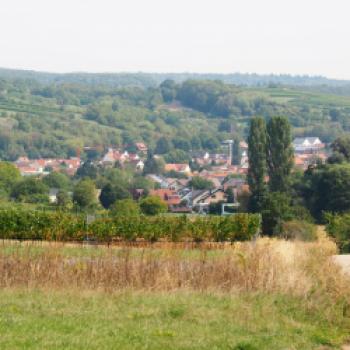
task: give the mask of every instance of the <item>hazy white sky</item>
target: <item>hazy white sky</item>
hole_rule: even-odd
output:
[[[110,72],[132,71],[161,72],[244,72],[324,75],[335,78],[350,79],[350,0],[114,0],[0,0],[0,67],[20,68],[60,72],[77,71]]]

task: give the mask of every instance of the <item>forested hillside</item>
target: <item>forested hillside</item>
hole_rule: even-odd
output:
[[[350,97],[345,83],[340,82],[336,85],[329,81],[329,85],[315,86],[317,78],[303,78],[308,83],[306,87],[286,86],[275,84],[265,86],[244,86],[228,84],[218,80],[202,80],[204,76],[196,76],[197,80],[185,80],[187,75],[172,75],[174,80],[161,80],[167,75],[155,74],[69,74],[63,75],[20,71],[0,70],[0,159],[13,160],[22,155],[27,155],[32,158],[41,157],[61,157],[72,156],[83,150],[83,146],[99,146],[103,148],[111,145],[120,146],[142,141],[154,148],[159,137],[166,137],[169,141],[170,147],[185,152],[202,149],[211,150],[219,149],[221,141],[230,138],[245,138],[249,119],[254,116],[262,116],[266,118],[277,115],[287,116],[292,124],[294,135],[319,136],[324,142],[329,142],[344,132],[350,130]],[[298,80],[302,81],[302,77],[289,77],[296,85]],[[247,77],[246,84],[251,85]]]
[[[33,79],[41,83],[47,84],[54,83],[70,83],[93,84],[100,84],[115,87],[129,86],[148,87],[156,87],[165,80],[170,79],[178,83],[181,83],[187,80],[219,80],[225,83],[246,86],[267,86],[272,84],[276,84],[294,86],[312,86],[310,87],[324,86],[336,88],[345,87],[349,88],[350,81],[330,79],[320,76],[309,76],[305,75],[294,76],[286,74],[279,75],[277,74],[266,74],[266,75],[242,73],[223,74],[215,73],[119,73],[89,73],[81,72],[60,74],[56,73],[30,71],[0,68],[0,78],[9,79]]]

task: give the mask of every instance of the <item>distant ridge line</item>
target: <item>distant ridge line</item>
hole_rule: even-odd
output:
[[[243,86],[268,86],[272,84],[295,86],[320,86],[325,85],[333,87],[340,87],[350,85],[350,80],[329,79],[323,76],[296,75],[282,74],[232,73],[167,73],[126,72],[118,72],[114,73],[108,72],[103,73],[81,72],[58,73],[16,69],[0,68],[0,79],[28,79],[35,80],[42,84],[59,83],[96,84],[118,87],[127,86],[152,87],[156,86],[166,79],[171,79],[179,83],[189,79],[204,80],[219,80],[225,83],[233,84]]]

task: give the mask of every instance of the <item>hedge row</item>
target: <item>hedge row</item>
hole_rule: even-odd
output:
[[[114,240],[127,240],[131,241],[142,238],[148,241],[156,241],[160,239],[172,241],[190,240],[199,241],[241,241],[251,239],[260,229],[261,222],[259,215],[249,214],[239,214],[222,217],[216,216],[196,217],[176,216],[164,216],[150,217],[144,216],[130,217],[100,218],[86,226],[85,216],[58,212],[46,212],[12,209],[0,210],[0,239],[40,240],[57,241],[81,241],[87,238],[101,242],[110,242]]]
[[[329,235],[334,238],[341,253],[350,253],[350,213],[336,214],[326,213],[325,218],[327,222],[326,226],[326,230]]]

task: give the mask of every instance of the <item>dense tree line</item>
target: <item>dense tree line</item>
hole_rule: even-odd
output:
[[[324,223],[329,213],[338,214],[347,213],[350,209],[350,137],[340,137],[332,143],[333,154],[325,164],[320,161],[314,165],[310,165],[306,171],[302,173],[293,168],[293,151],[291,145],[291,133],[290,126],[286,118],[278,117],[273,117],[266,123],[263,118],[253,118],[251,122],[248,140],[249,146],[249,161],[248,182],[250,187],[249,210],[253,212],[261,213],[263,220],[263,233],[271,235],[284,233],[283,223],[293,220]]]

